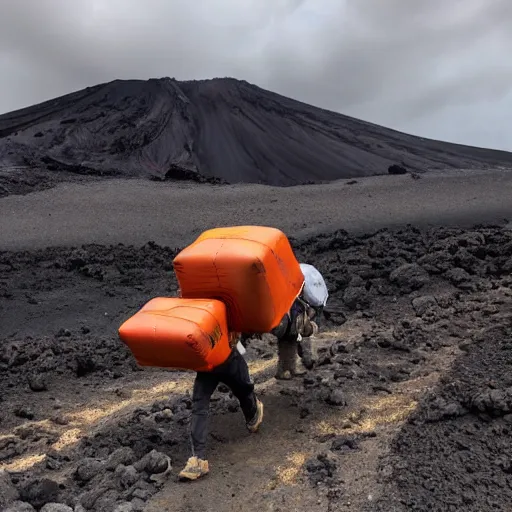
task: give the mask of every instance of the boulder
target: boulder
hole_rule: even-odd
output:
[[[19,498],[19,494],[18,491],[12,482],[9,474],[4,470],[0,470],[0,509],[3,510],[3,507]]]
[[[416,315],[420,317],[424,315],[429,308],[437,304],[435,297],[428,295],[426,296],[418,297],[412,300],[412,305],[416,313]]]
[[[407,170],[406,168],[402,166],[397,164],[394,164],[388,167],[388,173],[392,175],[400,175],[407,174]]]
[[[417,264],[405,264],[398,267],[398,268],[391,272],[390,277],[390,281],[399,287],[403,293],[409,293],[421,288],[430,282],[430,277],[423,267]]]

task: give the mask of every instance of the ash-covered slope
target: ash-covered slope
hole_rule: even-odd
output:
[[[18,167],[70,171],[74,173],[169,178],[216,178],[229,182],[257,182],[276,185],[288,185],[386,173],[390,165],[400,163],[413,170],[512,166],[512,154],[503,152],[445,143],[416,137],[307,105],[235,79],[220,79],[180,82],[166,77],[163,79],[116,81],[91,87],[47,102],[0,116],[0,170]]]

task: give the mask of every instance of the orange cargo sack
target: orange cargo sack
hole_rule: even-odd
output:
[[[152,299],[135,314],[120,326],[119,335],[123,342],[128,346],[139,365],[200,371],[209,371],[226,361],[231,351],[227,326],[225,305],[221,301],[211,300],[196,300],[160,297]]]
[[[173,262],[182,297],[219,299],[226,303],[228,318],[228,328],[232,331],[248,333],[265,333],[277,326],[302,290],[304,276],[286,235],[278,229],[258,226],[238,226],[207,230],[192,244],[179,253]]]

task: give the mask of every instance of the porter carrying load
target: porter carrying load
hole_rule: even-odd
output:
[[[159,297],[151,300],[129,319],[123,323],[119,329],[119,336],[131,351],[139,365],[200,371],[210,371],[227,360],[237,339],[228,333],[226,318],[226,309],[224,304],[218,300],[170,298]]]
[[[263,333],[268,332],[278,325],[301,292],[304,282],[304,276],[286,235],[278,229],[258,226],[237,226],[209,230],[205,232],[193,243],[178,254],[173,262],[175,271],[183,298],[207,298],[222,300],[227,306],[228,327],[231,331],[247,333]]]

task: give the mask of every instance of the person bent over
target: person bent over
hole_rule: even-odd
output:
[[[290,379],[305,372],[297,368],[297,356],[299,356],[303,365],[307,369],[313,368],[316,358],[316,349],[310,340],[317,333],[321,317],[328,298],[328,290],[322,274],[311,264],[300,263],[301,269],[304,275],[304,284],[301,294],[294,302],[290,310],[284,317],[281,322],[272,332],[278,339],[278,365],[276,379]]]
[[[275,377],[280,380],[288,380],[295,376],[302,375],[305,370],[298,368],[298,357],[306,369],[312,369],[316,360],[316,351],[311,339],[318,331],[318,318],[322,312],[310,306],[302,300],[299,297],[293,304],[287,315],[283,318],[281,322],[271,333],[277,337],[278,345],[278,360],[277,371]]]
[[[209,372],[197,372],[194,384],[192,398],[191,435],[192,455],[179,475],[180,480],[193,481],[209,473],[209,467],[206,454],[206,448],[208,432],[208,423],[210,400],[219,383],[222,383],[229,387],[239,402],[242,410],[248,431],[254,433],[258,432],[263,420],[263,403],[255,396],[254,385],[250,378],[248,365],[238,348],[242,345],[239,343],[233,350],[226,361]]]

